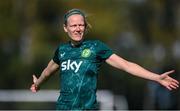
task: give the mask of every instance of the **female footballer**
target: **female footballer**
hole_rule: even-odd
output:
[[[57,105],[56,110],[71,110],[75,109],[80,110],[97,109],[96,91],[97,89],[97,79],[98,71],[102,63],[106,62],[108,64],[114,67],[127,72],[135,76],[154,81],[160,84],[170,90],[177,89],[179,86],[179,82],[168,75],[174,72],[174,70],[166,72],[162,74],[158,74],[151,72],[147,70],[135,63],[130,62],[115,54],[107,45],[102,42],[98,40],[84,40],[84,36],[89,26],[86,17],[85,13],[78,9],[73,9],[69,11],[64,15],[64,30],[70,38],[69,42],[59,45],[56,50],[54,56],[50,61],[47,66],[42,72],[39,78],[33,75],[33,83],[30,89],[33,92],[37,92],[41,84],[56,71],[60,69],[61,82],[61,86],[60,95],[57,101]]]

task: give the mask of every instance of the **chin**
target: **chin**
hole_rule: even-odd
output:
[[[81,36],[80,38],[72,39],[77,42],[83,41],[82,40],[83,38]]]
[[[73,40],[76,42],[81,42],[82,40],[83,39],[79,40]]]

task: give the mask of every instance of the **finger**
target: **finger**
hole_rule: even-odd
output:
[[[171,90],[173,89],[169,86],[167,86],[165,87],[169,90]]]
[[[177,87],[172,84],[168,86],[172,88],[174,89],[177,89]]]
[[[167,76],[175,71],[176,70],[172,70],[167,72],[166,72],[162,74],[160,78],[163,80],[164,79],[167,77],[169,77]]]
[[[165,72],[164,75],[168,75],[175,72],[175,70],[170,70],[172,71]]]
[[[30,88],[31,92],[35,92],[37,91],[33,88]]]
[[[172,78],[172,82],[177,83],[175,84],[179,84],[179,81],[176,80]]]
[[[37,92],[35,85],[33,84],[30,89],[32,92]]]
[[[33,82],[35,83],[37,80],[37,78],[34,74],[33,76]]]
[[[179,85],[173,82],[170,84],[178,88],[179,86]]]
[[[170,81],[175,83],[178,84],[179,84],[179,80],[178,82],[177,80],[170,77],[169,78]]]

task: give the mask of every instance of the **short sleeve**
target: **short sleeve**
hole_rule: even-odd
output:
[[[103,60],[105,60],[109,58],[113,53],[113,52],[107,45],[100,41],[97,41],[97,55],[98,59]]]
[[[53,61],[59,65],[60,64],[59,55],[59,47],[58,47],[55,52],[53,57]]]

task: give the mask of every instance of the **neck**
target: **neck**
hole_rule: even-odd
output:
[[[82,42],[83,40],[79,41],[78,42],[76,41],[71,41],[71,45],[74,47],[75,47],[79,46]]]

